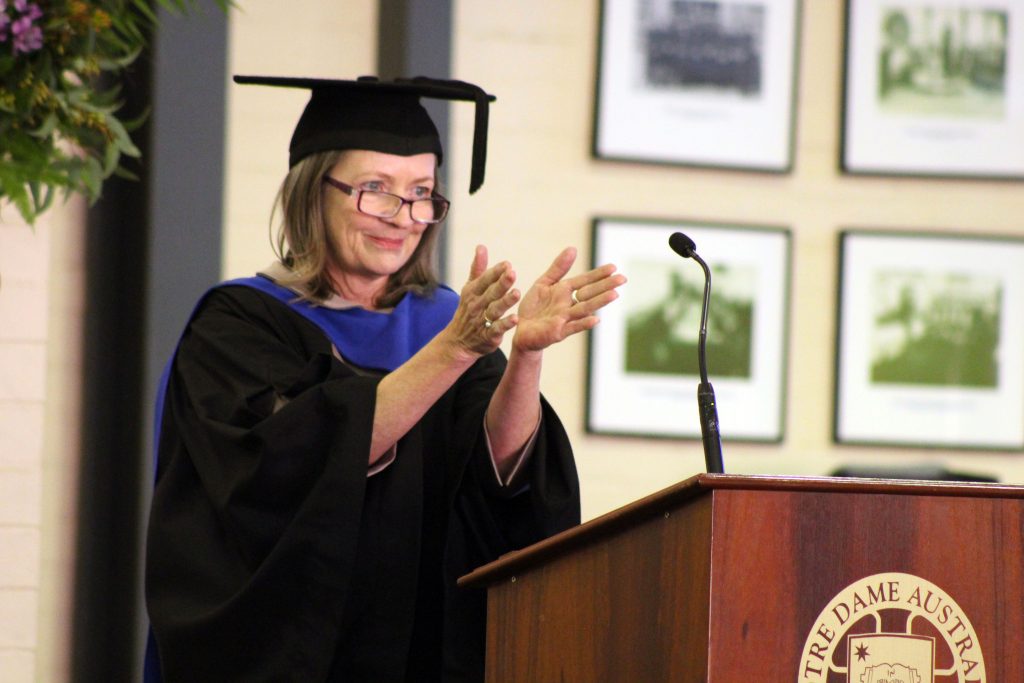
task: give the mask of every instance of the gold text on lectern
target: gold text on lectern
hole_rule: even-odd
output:
[[[797,679],[798,683],[986,683],[984,660],[976,632],[961,607],[942,589],[921,577],[900,573],[882,573],[863,578],[840,591],[820,613],[806,639]]]

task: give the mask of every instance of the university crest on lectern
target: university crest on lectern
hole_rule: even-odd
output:
[[[797,679],[798,683],[986,683],[984,659],[978,637],[964,610],[942,589],[921,577],[899,573],[882,573],[863,578],[841,590],[820,613],[805,643]]]

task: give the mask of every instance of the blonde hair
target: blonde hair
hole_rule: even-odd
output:
[[[273,246],[277,256],[289,269],[290,275],[279,283],[304,292],[303,298],[314,301],[326,299],[334,292],[328,270],[332,257],[332,250],[338,248],[329,232],[324,209],[324,192],[334,191],[323,182],[324,177],[341,159],[346,151],[328,151],[310,154],[290,169],[278,192],[271,215],[271,225],[280,210],[281,220]],[[430,224],[421,236],[419,244],[407,263],[390,277],[384,290],[374,303],[377,308],[393,308],[408,291],[423,296],[431,293],[439,284],[434,264],[437,239],[442,224]]]

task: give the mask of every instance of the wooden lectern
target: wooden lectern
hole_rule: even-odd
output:
[[[903,680],[944,683],[1024,682],[1024,487],[836,478],[795,478],[702,474],[499,560],[462,577],[459,584],[488,588],[487,677],[488,683],[694,683],[854,683]]]

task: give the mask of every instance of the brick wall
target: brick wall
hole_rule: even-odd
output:
[[[0,673],[0,678],[11,683],[34,680],[40,586],[40,562],[42,542],[42,488],[43,426],[45,410],[47,326],[46,322],[49,264],[49,225],[40,224],[35,231],[19,222],[9,222],[18,215],[7,206],[3,215],[6,221],[0,225],[0,390]]]
[[[81,258],[82,208],[76,200],[45,215],[34,228],[24,225],[12,207],[0,207],[0,679],[5,683],[65,680],[66,674],[73,529],[74,476],[77,453],[76,425],[81,314]]]

